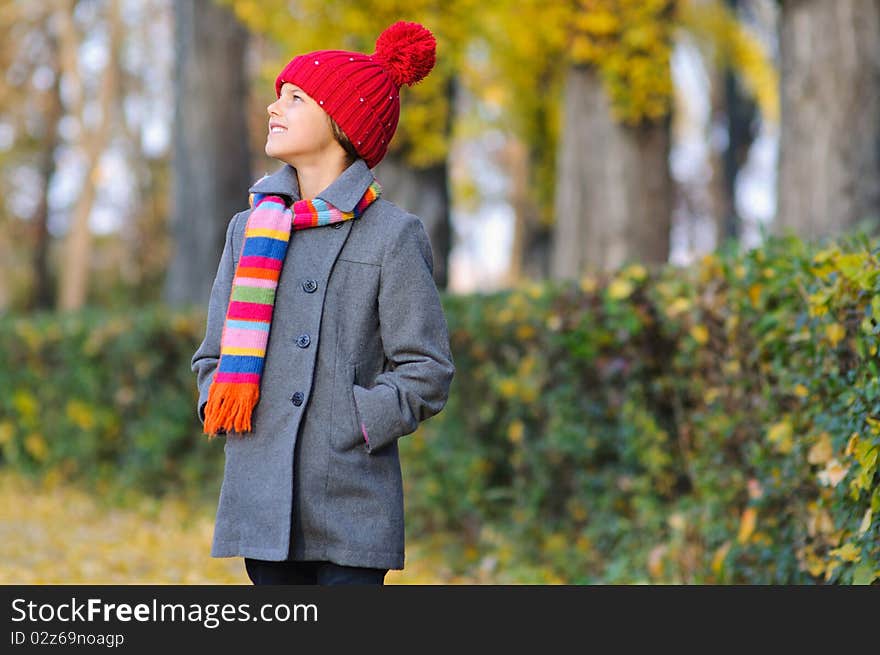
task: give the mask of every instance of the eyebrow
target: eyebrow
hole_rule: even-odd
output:
[[[285,86],[290,88],[294,91],[301,91],[301,89],[291,83],[285,82],[282,86],[282,90]]]

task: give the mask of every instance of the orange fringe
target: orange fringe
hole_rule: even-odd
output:
[[[259,399],[259,385],[227,382],[219,383],[213,382],[210,388],[207,403],[204,410],[205,418],[203,432],[211,437],[216,436],[220,429],[224,429],[228,432],[251,432],[251,414]]]

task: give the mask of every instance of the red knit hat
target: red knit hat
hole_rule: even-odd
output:
[[[278,98],[284,81],[296,84],[317,102],[337,123],[349,138],[359,154],[371,169],[381,161],[396,130],[400,113],[399,90],[404,83],[410,86],[424,78],[435,65],[436,41],[431,32],[419,23],[399,21],[384,30],[377,40],[375,52],[370,55],[340,50],[320,50],[297,56],[288,63],[276,78],[275,87]]]

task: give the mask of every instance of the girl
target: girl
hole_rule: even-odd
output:
[[[268,106],[267,154],[285,165],[251,186],[251,208],[232,217],[209,301],[205,338],[191,360],[199,385],[198,415],[208,436],[224,434],[225,467],[218,505],[211,556],[243,558],[253,584],[383,583],[386,571],[404,567],[404,505],[397,440],[445,407],[454,370],[447,325],[433,277],[432,249],[420,219],[381,197],[383,189],[370,170],[382,160],[398,124],[400,86],[422,80],[435,65],[435,37],[422,25],[400,21],[380,34],[372,55],[336,50],[315,51],[291,59],[274,81],[277,100]]]

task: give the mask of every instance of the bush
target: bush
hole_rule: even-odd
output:
[[[49,474],[82,481],[106,492],[112,487],[135,489],[153,494],[185,488],[208,497],[218,491],[217,471],[222,471],[222,440],[207,444],[207,434],[199,438],[200,426],[194,409],[198,396],[189,362],[204,333],[204,310],[173,312],[161,306],[150,306],[135,314],[92,309],[61,315],[42,313],[26,317],[4,317],[0,323],[0,359],[8,363],[0,369],[0,440],[3,462],[25,472]]]
[[[577,282],[531,285],[498,294],[447,298],[457,372],[448,408],[400,445],[409,472],[408,511],[412,530],[457,532],[465,537],[451,552],[460,567],[495,566],[501,575],[536,564],[550,569],[551,578],[571,582],[800,583],[819,582],[868,583],[880,576],[878,453],[880,449],[880,410],[876,361],[880,312],[878,249],[859,236],[814,252],[797,238],[770,237],[763,247],[744,254],[725,252],[709,255],[688,269],[665,267],[653,274],[635,263],[606,276],[587,275]]]
[[[793,237],[769,237],[764,246],[743,254],[722,250],[685,269],[667,266],[653,272],[633,263],[609,275],[586,275],[578,281],[531,284],[499,293],[444,297],[457,372],[446,409],[401,441],[409,536],[441,535],[448,562],[463,575],[478,566],[501,582],[632,583],[870,583],[880,577],[880,474],[880,393],[876,360],[880,331],[880,252],[862,234],[813,248]],[[78,478],[102,489],[137,489],[151,493],[193,493],[215,501],[223,470],[221,449],[203,435],[195,411],[197,392],[189,361],[204,333],[204,310],[177,312],[154,306],[135,316],[95,310],[64,316],[5,317],[0,324],[0,389],[0,445],[3,463],[28,472]]]

